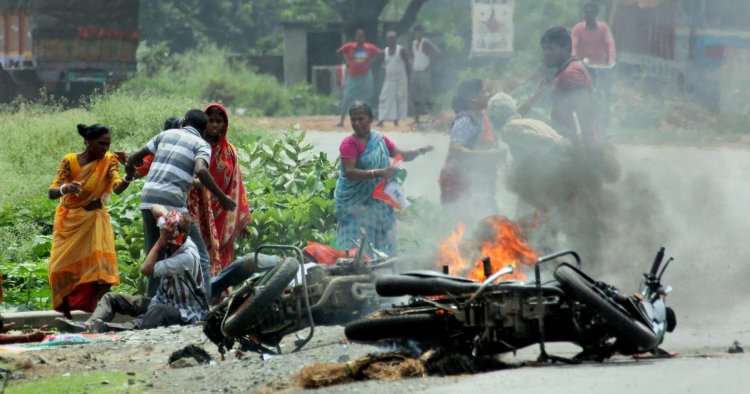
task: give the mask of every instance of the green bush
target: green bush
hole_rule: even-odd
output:
[[[336,98],[316,95],[309,86],[303,85],[287,88],[279,84],[274,77],[257,73],[250,67],[240,62],[230,62],[228,52],[211,45],[184,53],[171,56],[162,56],[165,49],[159,45],[149,46],[145,43],[139,51],[140,71],[138,75],[124,84],[120,90],[137,95],[152,92],[190,99],[196,101],[211,101],[220,102],[231,107],[244,108],[246,114],[260,116],[280,116],[326,114],[335,110]]]
[[[312,154],[312,146],[304,143],[304,133],[288,133],[283,138],[273,139],[266,137],[252,136],[245,142],[236,146],[242,167],[246,191],[253,213],[253,222],[250,229],[250,238],[241,239],[237,246],[240,254],[252,252],[263,243],[289,244],[303,247],[305,241],[314,241],[329,243],[335,241],[335,225],[333,192],[335,188],[337,168],[335,164],[329,161],[324,153]]]

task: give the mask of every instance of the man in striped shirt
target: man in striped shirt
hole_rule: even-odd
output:
[[[235,209],[236,203],[218,188],[208,169],[211,157],[211,147],[202,137],[208,122],[208,117],[202,110],[192,109],[185,114],[181,129],[166,130],[154,137],[140,150],[130,155],[127,161],[126,170],[139,166],[146,155],[155,155],[142,191],[140,208],[143,218],[145,248],[148,253],[157,241],[159,234],[155,218],[149,209],[155,205],[160,205],[169,210],[188,213],[186,203],[188,190],[196,175],[200,181],[220,202],[224,208],[231,211]],[[200,253],[201,273],[200,282],[206,295],[211,294],[208,254],[197,227],[194,223],[190,225],[189,235]],[[152,276],[149,281],[147,295],[152,298],[155,294],[159,284]]]
[[[175,211],[169,211],[161,205],[154,205],[151,209],[154,216],[158,218],[159,237],[140,268],[141,273],[158,278],[159,284],[155,297],[131,296],[113,292],[105,294],[90,317],[85,323],[66,319],[59,319],[74,331],[102,332],[114,330],[145,329],[174,325],[194,324],[204,319],[209,309],[204,296],[199,292],[197,283],[201,276],[199,252],[195,244],[187,234],[192,221],[190,215]],[[117,313],[133,316],[134,320],[123,323],[110,323]],[[160,259],[161,252],[166,252],[167,258]]]

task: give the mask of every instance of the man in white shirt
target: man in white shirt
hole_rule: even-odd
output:
[[[412,64],[411,85],[411,95],[414,105],[415,123],[420,123],[419,118],[422,113],[429,113],[432,105],[431,94],[431,75],[430,66],[441,52],[433,42],[424,36],[424,30],[420,25],[414,26],[414,39],[412,42],[412,54],[413,60]]]

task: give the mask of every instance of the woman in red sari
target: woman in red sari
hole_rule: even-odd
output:
[[[248,202],[242,181],[242,176],[234,146],[227,141],[228,117],[225,108],[218,104],[210,104],[204,111],[210,118],[203,138],[212,146],[212,154],[209,169],[216,183],[222,191],[233,199],[237,204],[236,210],[228,211],[204,188],[197,185],[191,188],[188,198],[188,208],[200,230],[208,250],[211,263],[211,276],[216,275],[234,260],[234,242],[247,228],[251,221],[251,215]]]

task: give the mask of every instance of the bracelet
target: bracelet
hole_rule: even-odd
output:
[[[64,188],[66,185],[67,184],[62,184],[64,185],[61,185],[59,190],[62,197],[63,196],[67,194],[64,190]]]
[[[132,176],[131,175],[130,179],[128,175],[125,175],[122,180],[124,181],[122,182],[128,183],[132,182],[134,180]]]
[[[371,175],[371,178],[375,178],[375,170],[371,169],[370,171]]]

